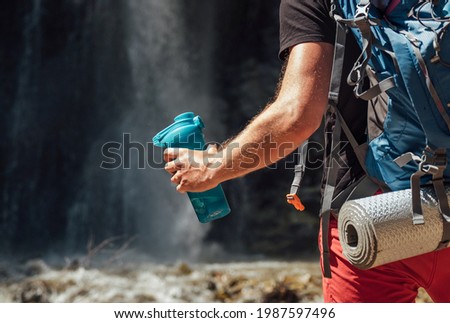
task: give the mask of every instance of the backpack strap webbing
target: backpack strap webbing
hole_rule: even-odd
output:
[[[337,179],[337,175],[340,168],[337,161],[339,160],[337,145],[339,145],[341,130],[340,123],[336,122],[333,128],[333,131],[331,137],[331,145],[330,143],[331,151],[327,167],[326,180],[322,201],[322,205],[320,213],[320,217],[322,218],[321,227],[322,244],[323,262],[324,276],[331,279],[330,255],[328,234],[329,236],[329,225],[331,213],[332,200],[335,190]]]
[[[350,198],[354,198],[370,196],[376,193],[381,188],[386,189],[383,185],[372,180],[367,174],[365,163],[365,156],[367,149],[367,144],[359,145],[356,139],[345,121],[338,108],[339,98],[344,61],[346,40],[347,36],[347,26],[336,19],[336,33],[334,53],[334,59],[330,84],[329,96],[327,113],[336,115],[331,136],[330,151],[329,161],[327,167],[326,180],[322,202],[322,207],[320,213],[321,219],[322,253],[324,277],[331,278],[330,256],[329,243],[329,223],[332,212],[337,212],[344,202]],[[334,196],[338,173],[341,165],[339,165],[339,153],[341,134],[343,130],[355,154],[359,163],[366,174],[356,182],[350,185],[335,197]]]
[[[297,193],[300,187],[305,173],[308,143],[309,141],[307,140],[298,147],[298,162],[294,170],[294,178],[290,189],[290,193],[286,195],[287,202],[295,207],[299,211],[303,211],[305,208],[300,199]]]
[[[372,47],[376,47],[385,52],[392,57],[395,63],[395,56],[394,56],[376,41],[371,30],[371,26],[375,26],[380,24],[379,19],[369,17],[369,12],[371,4],[370,0],[360,0],[357,7],[354,19],[345,19],[337,14],[332,14],[335,20],[352,28],[358,28],[360,32],[362,50],[351,71],[348,76],[347,81],[348,84],[354,86],[354,92],[356,97],[368,101],[396,86],[394,79],[392,76],[382,80],[374,82],[372,87],[364,91],[367,74],[368,64],[372,55]]]
[[[438,249],[445,247],[450,243],[450,207],[446,192],[445,186],[444,171],[448,164],[447,154],[445,148],[439,148],[433,149],[428,146],[424,151],[422,157],[416,156],[411,153],[407,153],[399,157],[394,161],[401,167],[402,167],[412,160],[418,163],[418,170],[412,175],[410,180],[412,199],[412,219],[414,225],[421,225],[425,223],[421,201],[421,180],[424,175],[433,175],[431,180],[437,198],[439,210],[443,218],[443,234]]]

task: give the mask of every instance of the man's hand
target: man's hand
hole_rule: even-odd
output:
[[[214,188],[220,183],[214,174],[216,169],[222,166],[222,159],[217,156],[217,149],[213,146],[209,146],[208,150],[204,151],[196,150],[191,150],[183,148],[169,148],[164,151],[164,160],[168,163],[164,166],[166,171],[173,175],[171,181],[177,185],[177,191],[181,193],[190,192],[202,192]]]

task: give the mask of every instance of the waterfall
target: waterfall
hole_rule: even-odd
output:
[[[38,69],[41,59],[39,50],[34,52],[41,47],[41,33],[39,22],[42,11],[41,1],[37,0],[32,3],[28,14],[22,18],[22,27],[23,43],[20,47],[21,52],[16,59],[15,92],[16,98],[10,107],[2,104],[3,117],[5,121],[5,135],[4,142],[13,141],[15,149],[10,149],[6,144],[2,144],[2,154],[5,162],[2,171],[2,220],[0,228],[0,235],[2,239],[0,247],[11,248],[15,242],[14,233],[20,230],[21,220],[18,215],[18,211],[31,192],[37,188],[39,179],[35,168],[31,170],[31,176],[27,177],[27,184],[19,182],[24,180],[23,159],[29,156],[25,150],[31,148],[27,139],[30,130],[33,126],[30,121],[37,117],[39,112],[28,109],[31,103],[38,98],[38,89],[34,84],[38,73]],[[38,211],[31,209],[28,212],[30,222],[38,225],[39,219]],[[43,148],[41,142],[33,147],[36,153],[41,155]],[[8,178],[8,174],[19,174],[18,178]],[[1,56],[3,60],[8,57]],[[24,229],[24,234],[28,233]]]
[[[104,217],[103,224],[100,228],[95,226],[103,238],[107,238],[105,232],[117,232],[117,228],[121,227],[124,234],[129,236],[136,235],[138,244],[144,252],[160,260],[172,260],[177,259],[194,260],[203,259],[209,245],[202,243],[210,225],[199,224],[187,196],[178,194],[169,180],[170,176],[163,169],[161,150],[150,145],[152,136],[166,125],[172,122],[173,117],[179,113],[192,110],[208,120],[211,113],[209,67],[211,54],[207,48],[195,48],[186,41],[193,29],[184,20],[184,3],[179,1],[137,0],[124,2],[123,9],[125,33],[124,46],[130,69],[130,91],[129,104],[123,107],[120,120],[110,125],[101,137],[105,142],[114,141],[121,142],[125,133],[133,144],[141,143],[145,150],[146,160],[155,159],[152,163],[148,162],[143,169],[139,169],[139,157],[142,161],[142,150],[134,149],[129,150],[130,164],[129,169],[124,169],[124,165],[114,170],[99,169],[99,159],[101,139],[97,139],[98,145],[93,145],[84,168],[84,175],[87,185],[86,193],[82,193],[72,206],[67,231],[70,237],[69,242],[73,244],[77,238],[78,226],[88,223],[90,217]],[[91,194],[106,188],[111,198],[106,198],[106,202],[112,205],[102,205],[104,215],[82,205],[88,200],[87,206],[94,204]],[[121,210],[120,220],[108,218],[108,214],[116,214],[118,206]],[[202,29],[209,29],[207,19]],[[98,188],[98,182],[103,186]],[[122,150],[123,155],[128,153]],[[213,246],[215,253],[217,248]]]

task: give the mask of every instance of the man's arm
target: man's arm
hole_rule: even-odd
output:
[[[219,152],[206,154],[201,151],[193,151],[185,149],[167,149],[163,155],[167,163],[165,169],[173,175],[171,181],[178,184],[177,189],[180,192],[192,191],[190,192],[202,191],[212,188],[224,181],[241,176],[269,165],[288,155],[299,145],[311,136],[320,125],[327,103],[329,84],[332,66],[333,46],[327,43],[305,43],[294,46],[291,50],[277,99],[251,121],[245,129],[234,139],[227,143],[225,147]]]

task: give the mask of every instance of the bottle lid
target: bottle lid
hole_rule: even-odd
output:
[[[194,118],[194,113],[192,112],[187,112],[180,114],[174,118],[174,122],[178,122],[188,120],[190,120]]]
[[[198,127],[198,128],[203,129],[204,128],[204,124],[200,117],[195,115],[193,112],[186,112],[179,115],[174,118],[174,123],[173,123],[161,131],[153,137],[153,145],[166,148],[175,135],[180,131],[178,130],[185,126],[194,125]]]

